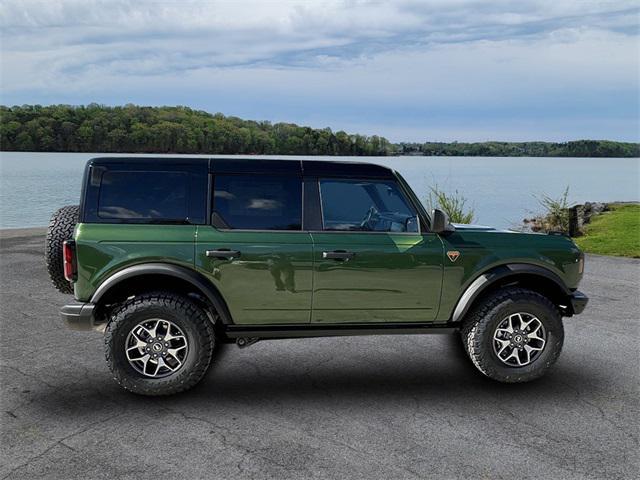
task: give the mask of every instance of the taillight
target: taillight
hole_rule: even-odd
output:
[[[63,242],[63,265],[64,275],[65,279],[71,282],[75,282],[77,278],[75,255],[75,242],[72,240],[68,240]]]

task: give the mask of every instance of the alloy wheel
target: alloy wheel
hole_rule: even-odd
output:
[[[139,373],[145,376],[155,378],[165,377],[174,373],[182,367],[188,352],[188,343],[185,334],[175,323],[164,319],[149,319],[138,324],[129,332],[125,345],[125,352],[130,365]]]
[[[542,323],[537,317],[531,314],[522,312],[509,315],[500,322],[495,331],[493,337],[493,342],[494,352],[500,361],[511,367],[523,367],[530,364],[538,357],[545,347],[546,341],[546,332]]]

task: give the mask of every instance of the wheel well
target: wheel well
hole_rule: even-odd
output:
[[[467,308],[466,313],[471,311],[486,298],[498,290],[511,286],[516,286],[536,292],[546,297],[561,311],[562,315],[567,316],[572,316],[571,305],[567,298],[567,294],[557,283],[550,279],[543,276],[529,273],[522,273],[507,276],[494,282],[482,290]]]
[[[106,323],[106,317],[111,307],[133,296],[154,291],[165,291],[187,296],[199,303],[214,324],[216,331],[223,326],[219,320],[220,315],[215,306],[208,297],[199,287],[184,279],[165,274],[155,273],[151,274],[141,274],[121,280],[106,291],[100,298],[96,304],[96,318],[102,318]],[[225,303],[222,308],[227,308]],[[223,303],[222,297],[218,295]]]

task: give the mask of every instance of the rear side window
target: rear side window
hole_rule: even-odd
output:
[[[259,230],[301,230],[302,222],[302,182],[300,177],[291,175],[216,175],[214,180],[213,211],[213,225],[219,228]]]
[[[405,199],[395,182],[379,180],[349,180],[325,179],[320,181],[320,191],[324,230],[346,231],[383,232],[419,232],[416,213]]]
[[[98,218],[105,220],[138,221],[142,222],[185,221],[188,217],[188,188],[189,176],[186,172],[166,171],[126,171],[108,170],[102,176],[98,201]]]

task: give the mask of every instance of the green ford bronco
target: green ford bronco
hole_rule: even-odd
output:
[[[46,254],[49,273],[57,289],[75,296],[76,301],[61,308],[62,318],[71,329],[104,331],[106,360],[117,382],[128,391],[149,395],[173,394],[193,387],[206,374],[216,345],[233,341],[243,348],[259,340],[349,335],[459,333],[469,358],[481,373],[500,382],[525,382],[542,376],[557,360],[563,343],[563,318],[583,312],[588,298],[577,290],[584,269],[584,255],[569,238],[559,235],[526,234],[470,225],[451,225],[442,210],[427,212],[405,180],[395,171],[373,164],[317,161],[210,158],[95,158],[86,165],[80,206],[63,207],[53,215],[47,237]]]

